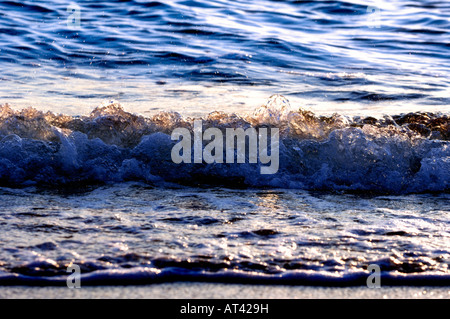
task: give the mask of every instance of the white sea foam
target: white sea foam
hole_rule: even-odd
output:
[[[89,116],[75,117],[40,112],[33,109],[14,111],[7,106],[1,107],[0,138],[0,181],[5,186],[42,185],[57,185],[63,183],[117,182],[131,180],[157,183],[161,181],[201,183],[216,182],[225,186],[238,184],[253,187],[265,186],[291,188],[368,191],[395,193],[437,191],[448,191],[450,176],[449,119],[447,115],[417,113],[377,119],[373,118],[350,118],[336,114],[329,117],[319,116],[301,109],[294,111],[284,97],[276,95],[250,116],[214,112],[202,119],[205,128],[214,127],[224,132],[227,128],[274,127],[280,130],[280,165],[278,173],[268,176],[260,175],[261,163],[253,163],[225,164],[187,163],[176,164],[171,161],[171,150],[176,142],[171,140],[170,135],[175,128],[186,128],[192,132],[194,119],[184,117],[177,113],[166,112],[147,118],[126,112],[117,102],[107,103],[95,109]]]

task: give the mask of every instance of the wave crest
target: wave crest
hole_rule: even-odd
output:
[[[228,114],[221,112],[213,112],[203,118],[204,129],[214,127],[221,129],[271,126],[280,128],[280,168],[278,173],[270,176],[259,174],[260,164],[174,164],[169,153],[176,142],[171,140],[170,135],[175,128],[184,127],[192,132],[194,118],[185,118],[177,112],[161,112],[149,118],[127,112],[116,102],[105,103],[95,109],[87,116],[70,116],[62,114],[45,113],[31,108],[15,111],[8,105],[0,106],[0,184],[8,186],[39,185],[54,186],[68,183],[115,182],[135,180],[157,183],[164,181],[198,184],[218,184],[226,186],[275,187],[338,190],[371,191],[392,193],[438,191],[448,191],[450,178],[450,122],[447,114],[411,113],[380,118],[366,117],[349,117],[337,114],[328,117],[322,116],[301,109],[294,111],[284,96],[274,95],[262,106],[249,115]]]

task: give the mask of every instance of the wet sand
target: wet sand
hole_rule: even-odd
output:
[[[450,287],[383,287],[376,289],[370,289],[366,287],[347,287],[343,288],[327,287],[287,286],[244,285],[236,284],[194,283],[169,283],[140,286],[116,286],[82,287],[78,289],[71,289],[63,287],[0,287],[0,298],[31,299],[157,299],[337,299],[450,299]]]

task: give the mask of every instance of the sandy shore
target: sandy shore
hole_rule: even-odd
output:
[[[273,299],[364,299],[450,299],[450,287],[384,287],[377,289],[371,289],[364,287],[334,288],[336,287],[274,286],[227,284],[199,283],[170,283],[140,286],[82,287],[78,289],[70,289],[63,287],[0,287],[0,298],[35,299],[81,299],[85,298],[90,299],[104,298],[109,299],[186,299]]]

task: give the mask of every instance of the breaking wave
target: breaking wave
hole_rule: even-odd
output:
[[[245,163],[241,164],[174,164],[171,159],[171,149],[178,142],[171,139],[171,133],[175,128],[184,127],[192,131],[194,118],[186,118],[175,112],[162,112],[149,118],[127,112],[116,101],[105,103],[95,109],[87,116],[72,116],[42,112],[32,108],[16,111],[6,104],[0,107],[0,186],[17,187],[34,185],[48,187],[75,184],[88,184],[130,181],[142,181],[157,185],[168,182],[196,185],[211,184],[236,187],[275,187],[313,190],[368,191],[386,193],[443,192],[450,190],[450,122],[448,114],[436,113],[411,113],[379,118],[369,117],[352,117],[336,114],[329,116],[320,116],[302,109],[294,110],[282,95],[273,95],[268,102],[250,114],[228,114],[216,111],[202,118],[204,128],[215,127],[223,131],[227,128],[276,127],[280,129],[280,165],[278,173],[271,175],[260,175],[260,164]]]
[[[149,267],[137,267],[129,269],[112,269],[96,271],[81,276],[82,286],[119,285],[141,285],[174,282],[213,282],[226,283],[278,285],[282,284],[293,285],[324,286],[331,287],[362,286],[366,284],[368,273],[363,271],[339,275],[335,275],[324,272],[288,271],[282,274],[269,274],[231,270],[224,270],[216,272],[209,272],[177,268],[165,269],[161,270]],[[404,275],[400,274],[383,273],[383,284],[391,286],[448,286],[450,279],[448,275],[440,273]],[[67,274],[53,277],[37,276],[28,276],[17,274],[0,273],[0,285],[55,286],[67,286]]]

